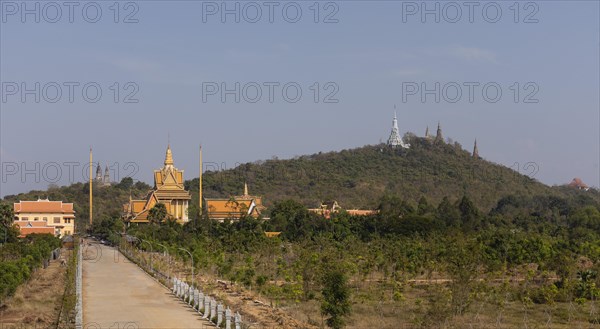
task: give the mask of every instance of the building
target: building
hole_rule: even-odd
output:
[[[479,153],[478,151],[477,140],[475,140],[472,155],[473,158],[480,159]]]
[[[580,178],[575,178],[567,185],[570,187],[582,190],[587,191],[589,190],[589,186],[583,182]]]
[[[436,135],[434,141],[436,143],[444,143],[442,132],[441,126],[439,122],[438,121],[438,125]]]
[[[399,147],[408,149],[410,146],[410,144],[405,144],[400,136],[399,130],[398,126],[396,113],[394,113],[394,116],[392,124],[392,128],[390,136],[387,143],[389,147],[395,148]]]
[[[145,223],[149,222],[148,216],[150,211],[156,204],[160,203],[164,204],[169,218],[175,220],[180,223],[184,223],[189,221],[188,211],[189,201],[191,197],[189,192],[185,190],[184,185],[183,171],[175,168],[170,144],[167,149],[163,168],[154,171],[154,187],[143,200],[131,200],[123,206],[123,217],[126,221],[136,223]]]
[[[108,166],[105,167],[104,175],[102,175],[102,172],[101,167],[99,162],[96,169],[96,176],[94,180],[97,186],[106,187],[104,186],[109,186],[111,185],[110,174]]]
[[[47,199],[39,199],[36,201],[20,201],[14,204],[14,215],[15,224],[20,227],[21,236],[25,236],[32,233],[50,233],[60,237],[74,234],[75,230],[75,212],[73,208],[73,203],[64,203],[61,201],[51,201]]]
[[[229,198],[204,198],[205,204],[206,212],[209,219],[222,221],[226,219],[239,219],[243,217],[249,216],[257,219],[266,208],[262,203],[262,197],[258,196],[249,195],[247,184],[244,184],[244,191],[243,195],[237,196],[233,196]]]
[[[344,209],[339,205],[337,201],[331,201],[329,202],[325,202],[320,204],[319,208],[315,208],[309,209],[308,208],[309,212],[315,213],[321,215],[326,219],[330,219],[332,214],[338,213]],[[347,209],[349,210],[343,210],[350,215],[355,216],[365,216],[377,214],[379,211],[375,210]]]
[[[45,221],[23,221],[17,220],[13,222],[19,230],[19,238],[23,238],[30,234],[48,234],[55,235],[55,228],[47,225]]]

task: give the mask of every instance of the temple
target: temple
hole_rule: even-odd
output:
[[[326,219],[331,219],[331,216],[338,213],[343,210],[348,214],[352,216],[366,216],[378,214],[378,210],[351,209],[344,209],[339,205],[337,201],[333,200],[334,201],[322,202],[319,208],[311,208],[307,210],[310,212],[315,213],[322,216]]]
[[[434,142],[437,143],[442,143],[444,142],[442,132],[441,126],[439,122],[438,121],[438,125],[436,135]]]
[[[123,217],[126,221],[134,223],[145,223],[149,221],[148,216],[149,212],[156,204],[161,203],[165,205],[169,219],[174,220],[180,223],[184,223],[189,221],[188,212],[189,200],[191,199],[190,194],[184,187],[183,171],[175,168],[170,144],[167,149],[163,168],[154,171],[154,188],[148,194],[144,200],[132,200],[131,197],[129,202],[123,206]]]
[[[244,185],[244,191],[243,195],[237,196],[233,196],[230,198],[205,198],[204,200],[206,204],[206,211],[209,219],[221,221],[228,219],[239,219],[243,217],[249,216],[257,219],[266,208],[262,203],[262,197],[250,195],[248,191],[248,187],[246,183]]]
[[[108,166],[105,167],[104,175],[102,175],[102,172],[101,167],[99,162],[96,169],[96,173],[95,182],[97,185],[102,187],[111,185],[110,176],[110,174]]]
[[[392,130],[389,138],[387,143],[389,147],[395,148],[399,147],[408,149],[410,146],[409,144],[405,144],[400,137],[396,113],[394,113],[394,116],[392,126]]]
[[[475,140],[474,145],[473,154],[472,152],[472,157],[478,159],[480,158],[477,145],[477,140]]]

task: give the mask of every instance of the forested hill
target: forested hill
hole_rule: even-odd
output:
[[[422,195],[437,205],[445,196],[456,200],[466,193],[481,210],[488,211],[503,197],[509,195],[525,196],[540,195],[564,195],[564,189],[552,188],[537,181],[524,173],[534,177],[538,169],[535,163],[521,164],[520,169],[523,174],[503,166],[481,159],[475,159],[458,144],[437,144],[423,138],[414,137],[410,139],[411,149],[393,150],[384,145],[367,146],[354,149],[302,156],[287,160],[270,160],[244,164],[230,170],[204,173],[204,197],[223,197],[242,194],[244,181],[248,182],[250,194],[263,196],[264,202],[268,205],[282,199],[295,199],[310,207],[317,206],[321,201],[337,200],[343,208],[377,208],[382,195],[395,194],[407,200],[416,202]],[[197,201],[198,178],[185,183]]]
[[[226,197],[243,194],[244,181],[248,183],[250,194],[263,196],[263,202],[270,207],[278,200],[294,199],[309,207],[315,207],[322,201],[336,200],[344,208],[377,208],[383,196],[395,195],[414,204],[424,195],[430,204],[437,205],[445,196],[454,202],[466,194],[484,214],[495,207],[500,199],[507,196],[516,197],[521,200],[536,196],[568,198],[576,197],[600,201],[600,192],[593,190],[585,192],[563,187],[550,187],[506,167],[473,157],[457,144],[435,144],[423,138],[412,137],[410,141],[412,147],[407,150],[393,150],[384,145],[366,146],[354,149],[302,156],[286,160],[269,160],[243,164],[233,169],[217,172],[206,172],[203,177],[204,197]],[[130,195],[136,198],[143,198],[151,187],[144,183],[125,178],[121,183],[108,187],[95,187],[94,198],[95,211],[94,218],[101,219],[119,217],[124,203],[129,200]],[[4,201],[35,200],[40,197],[74,203],[78,219],[88,219],[88,183],[77,183],[70,186],[50,188],[46,191],[34,191],[4,197]],[[187,188],[193,194],[189,214],[197,214],[198,178],[184,182]],[[530,173],[534,173],[536,164],[531,164]]]

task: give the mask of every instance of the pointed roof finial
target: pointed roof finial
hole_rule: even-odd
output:
[[[477,140],[475,139],[473,152],[472,156],[475,158],[479,158],[479,156],[477,144]]]
[[[170,148],[170,143],[167,148],[165,161],[164,164],[166,166],[171,165],[171,166],[173,165],[173,161],[172,152]]]
[[[438,126],[436,135],[435,142],[443,142],[443,138],[442,134],[441,125],[439,121],[438,122]]]
[[[244,196],[248,196],[249,195],[248,190],[247,182],[245,182],[244,185]]]

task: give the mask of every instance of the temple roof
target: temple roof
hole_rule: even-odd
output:
[[[18,203],[14,203],[14,209],[13,209],[15,213],[55,213],[74,214],[73,203],[64,203],[61,201],[50,201],[47,199],[46,200],[28,201],[21,201]]]

